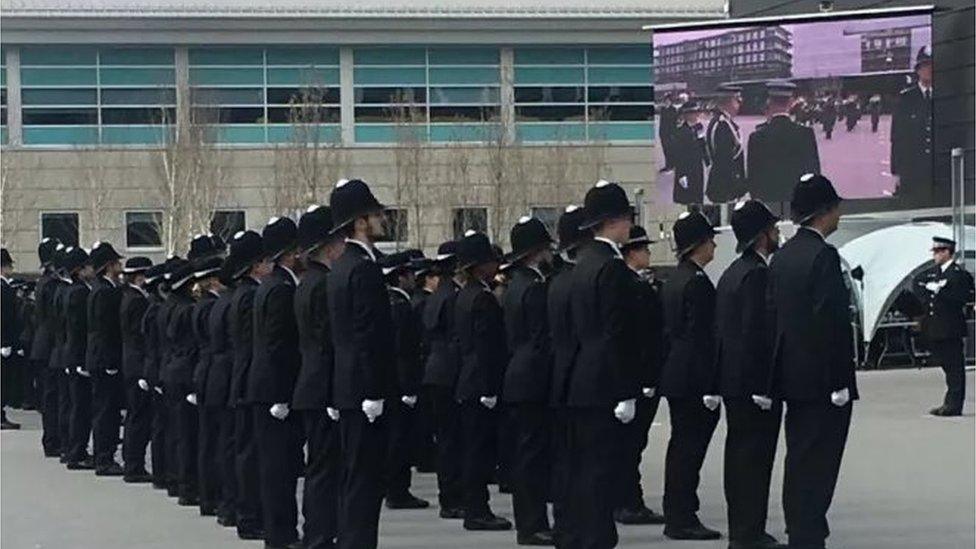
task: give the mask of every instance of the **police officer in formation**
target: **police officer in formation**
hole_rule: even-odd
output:
[[[896,195],[912,204],[924,204],[929,195],[932,184],[932,99],[933,87],[931,50],[926,45],[917,52],[915,66],[916,82],[900,92],[892,115],[890,161],[891,174],[898,178]]]
[[[745,155],[738,124],[733,120],[738,113],[742,102],[740,87],[727,85],[719,89],[712,117],[707,126],[705,143],[708,156],[711,161],[711,169],[709,170],[706,195],[712,203],[724,203],[743,195],[745,191]]]
[[[847,296],[837,251],[823,240],[838,226],[840,198],[824,175],[801,176],[790,204],[799,233],[779,250],[778,218],[758,199],[738,204],[731,217],[740,255],[714,286],[703,268],[715,257],[714,227],[700,212],[684,213],[672,227],[679,265],[662,285],[649,274],[651,238],[634,223],[631,204],[621,186],[602,180],[586,193],[583,207],[569,206],[558,219],[556,243],[541,220],[526,215],[511,228],[512,252],[503,258],[485,234],[473,231],[439,246],[437,258],[427,259],[416,249],[383,256],[374,243],[384,235],[383,207],[363,180],[341,180],[326,206],[311,206],[297,221],[275,217],[260,231],[240,231],[226,249],[220,238],[200,234],[192,240],[187,260],[174,256],[155,266],[144,256],[123,260],[107,242],[86,250],[44,242],[40,250],[48,267],[36,316],[48,325],[50,372],[45,373],[44,454],[63,457],[69,469],[90,469],[163,490],[246,539],[262,539],[268,548],[376,548],[382,501],[390,509],[423,509],[430,504],[410,493],[411,472],[429,435],[417,428],[427,399],[437,450],[439,516],[471,530],[510,530],[512,522],[492,512],[488,487],[510,451],[516,544],[600,549],[617,545],[616,524],[664,524],[664,535],[677,540],[718,539],[722,534],[703,525],[697,517],[699,473],[724,403],[728,425],[724,461],[730,548],[784,548],[767,530],[768,494],[784,406],[787,452],[783,493],[790,547],[823,547],[828,533],[826,519],[857,394],[848,328]],[[925,329],[946,369],[950,388],[942,416],[961,409],[959,315],[972,294],[972,279],[951,261],[952,242],[937,240],[936,267],[918,281],[933,310]],[[671,425],[664,474],[664,516],[646,507],[639,466],[662,395],[668,402]],[[121,466],[115,460],[121,406],[126,408]],[[298,477],[305,476],[300,537],[296,489]],[[496,277],[504,259],[507,285],[499,298]],[[87,453],[94,427],[95,455]]]

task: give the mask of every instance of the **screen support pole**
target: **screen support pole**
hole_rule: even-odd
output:
[[[951,174],[953,238],[957,243],[957,257],[964,258],[966,249],[965,230],[965,203],[964,160],[963,148],[952,148],[951,153]]]

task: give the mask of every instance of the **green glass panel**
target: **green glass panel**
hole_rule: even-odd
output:
[[[339,65],[339,52],[338,48],[300,47],[277,47],[266,49],[267,65]]]
[[[316,139],[316,133],[318,142],[322,144],[339,143],[341,139],[341,128],[337,125],[320,125],[316,128],[298,129],[293,125],[288,124],[284,125],[268,125],[268,143],[314,143]]]
[[[5,67],[0,67],[0,86],[6,86],[7,75],[6,72],[6,67],[4,66]]]
[[[72,127],[23,127],[23,140],[25,145],[94,145],[98,143],[98,131],[96,126],[76,126]]]
[[[212,135],[216,143],[261,143],[265,142],[265,125],[254,125],[248,126],[244,126],[219,126],[215,127],[213,133],[207,135]]]
[[[426,53],[424,48],[410,47],[375,47],[373,48],[358,48],[354,49],[354,65],[422,65],[426,64]]]
[[[25,106],[36,105],[97,105],[97,94],[95,88],[71,89],[61,89],[27,88],[22,91],[22,102]]]
[[[355,139],[357,143],[394,143],[414,140],[418,139],[422,141],[426,140],[426,126],[422,125],[412,126],[399,126],[392,124],[372,124],[368,125],[360,124],[355,125]]]
[[[590,67],[588,70],[588,81],[590,85],[597,84],[647,84],[651,83],[651,74],[650,67]]]
[[[480,64],[499,64],[500,60],[500,54],[498,48],[436,47],[438,48],[430,48],[428,52],[430,65],[457,65]]]
[[[327,68],[272,68],[268,69],[268,85],[309,86],[334,85],[339,84],[339,69]]]
[[[517,65],[528,64],[582,64],[584,61],[584,50],[581,48],[561,48],[539,47],[531,47],[527,48],[516,48],[514,51],[514,62]]]
[[[433,142],[485,142],[497,140],[501,127],[495,124],[437,124],[430,127],[430,140]]]
[[[430,84],[474,84],[497,83],[500,81],[500,73],[498,68],[430,68],[429,72]]]
[[[585,139],[585,125],[580,123],[558,124],[545,124],[521,123],[516,125],[516,136],[519,141],[528,142],[549,142],[572,141],[581,141]]]
[[[583,84],[585,80],[583,68],[522,68],[516,67],[514,73],[514,82],[517,84]]]
[[[354,71],[354,83],[357,85],[374,84],[391,85],[425,85],[426,79],[426,71],[422,68],[356,68]]]
[[[6,126],[2,126],[1,128],[0,126],[0,143],[7,144],[8,142],[8,131]]]
[[[141,69],[119,68],[107,69],[103,67],[100,71],[100,81],[101,85],[160,85],[171,86],[175,84],[175,73],[174,69],[159,68],[157,69]]]
[[[260,68],[191,68],[189,72],[190,85],[258,85],[260,86],[264,84],[264,70]]]
[[[65,46],[34,46],[22,48],[21,53],[21,66],[42,65],[95,65],[97,61],[97,49],[93,47]]]
[[[172,128],[163,126],[107,126],[102,128],[102,144],[160,144],[166,142],[166,135],[172,132]]]
[[[96,86],[97,77],[95,68],[22,68],[21,73],[22,84],[25,86],[57,86],[78,85],[82,86],[87,85]]]
[[[654,133],[654,126],[653,122],[648,121],[637,123],[591,123],[589,127],[589,141],[652,141]]]
[[[99,62],[101,66],[110,65],[174,65],[174,50],[170,48],[104,48],[99,51]]]
[[[191,66],[198,65],[264,65],[264,53],[262,48],[232,47],[234,48],[194,48],[189,50],[189,62]]]
[[[612,46],[606,47],[592,47],[587,50],[587,62],[591,65],[599,64],[616,65],[650,65],[652,62],[652,51],[650,45],[634,46],[616,47]]]

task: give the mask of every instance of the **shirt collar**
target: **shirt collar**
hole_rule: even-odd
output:
[[[283,265],[279,264],[278,267],[279,267],[289,274],[294,284],[296,285],[299,283],[299,279],[293,271],[287,267]]]
[[[1,278],[3,282],[9,285],[12,282],[7,277],[0,275],[0,280]]]
[[[144,297],[148,297],[148,294],[144,289],[137,285],[129,283],[128,286],[136,290]]]
[[[389,286],[390,290],[400,294],[401,295],[406,299],[409,301],[411,299],[409,293],[402,289],[402,288],[395,286]]]
[[[955,260],[954,259],[950,259],[950,260],[940,266],[941,272],[945,272],[953,265]]]
[[[526,268],[532,271],[537,275],[539,280],[544,281],[545,281],[546,277],[545,276],[540,269],[536,266],[530,265],[526,265]]]
[[[755,249],[753,249],[753,251],[757,256],[761,258],[764,263],[768,266],[770,261],[770,255],[764,254],[761,252]]]
[[[623,258],[619,245],[615,242],[605,237],[595,236],[593,239],[604,243],[610,246],[614,253],[616,257],[622,260]]]
[[[776,113],[772,115],[769,119],[772,120],[776,118],[777,117],[784,117],[788,119],[791,119],[790,114],[781,112],[782,113]]]
[[[821,240],[825,240],[825,237],[821,232],[814,228],[809,226],[801,226],[800,229],[802,230],[806,230],[811,232],[818,236]]]
[[[919,83],[918,81],[918,87],[924,96],[927,92],[931,94],[932,88],[931,86],[927,87],[923,86],[920,81]]]
[[[358,246],[365,251],[372,262],[376,262],[376,257],[372,248],[372,247],[358,240],[350,238],[346,238],[344,242],[354,244]]]
[[[105,275],[102,275],[101,279],[102,278],[109,283],[112,287],[116,287],[116,282],[114,281],[109,277]]]
[[[567,263],[571,265],[575,265],[577,262],[575,259],[571,258],[568,252],[567,251],[563,251],[561,252],[560,253],[560,257]]]

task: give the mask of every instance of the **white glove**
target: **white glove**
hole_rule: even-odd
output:
[[[164,388],[156,386],[158,387],[154,387],[154,390],[160,395],[164,394],[163,393],[163,389]]]
[[[187,394],[185,398],[187,402],[188,402],[193,405],[197,405],[197,395],[194,393],[189,393],[191,394]]]
[[[933,293],[938,293],[938,292],[941,288],[941,286],[937,283],[939,282],[930,281],[925,284],[925,289]]]
[[[144,391],[149,391],[150,388],[148,382],[144,379],[139,379],[137,383],[140,389]]]
[[[12,347],[3,347],[1,348],[0,349],[0,355],[4,358],[9,358],[12,354]]]
[[[754,403],[764,411],[770,411],[772,404],[772,399],[762,395],[752,395],[751,398]]]
[[[288,404],[284,403],[275,403],[269,409],[270,413],[275,419],[282,420],[286,419],[289,414],[290,410]]]
[[[679,185],[686,190],[689,186],[689,184],[687,176],[682,176],[678,181]]]
[[[377,418],[383,414],[384,399],[374,400],[365,399],[362,403],[361,407],[369,422],[373,423]]]
[[[338,409],[330,407],[327,407],[326,411],[329,418],[333,421],[339,421],[340,417],[340,413]]]
[[[479,402],[484,406],[490,410],[496,406],[497,402],[497,396],[483,396],[479,398]]]
[[[401,402],[411,408],[415,407],[418,399],[417,395],[403,395],[401,398]]]
[[[70,368],[65,368],[64,372],[66,375],[70,375],[71,373],[71,372]]]
[[[705,407],[711,411],[715,411],[719,406],[721,404],[722,400],[721,396],[715,395],[703,395],[703,403]]]
[[[614,415],[622,423],[626,424],[632,421],[636,414],[636,399],[629,399],[617,403],[614,409]]]
[[[105,372],[108,375],[113,376],[119,373],[117,369],[106,369]]]
[[[84,367],[79,366],[77,367],[76,368],[76,372],[81,375],[85,377],[90,377],[90,373],[87,371],[82,368]]]
[[[17,353],[16,353],[17,355],[22,357],[25,356],[25,353],[23,349],[18,349]]]
[[[848,388],[843,388],[842,390],[831,392],[831,401],[835,406],[842,407],[848,403],[850,399],[850,392]]]
[[[656,392],[656,388],[654,387],[643,387],[642,390],[643,396],[647,398],[652,398],[655,396]]]

